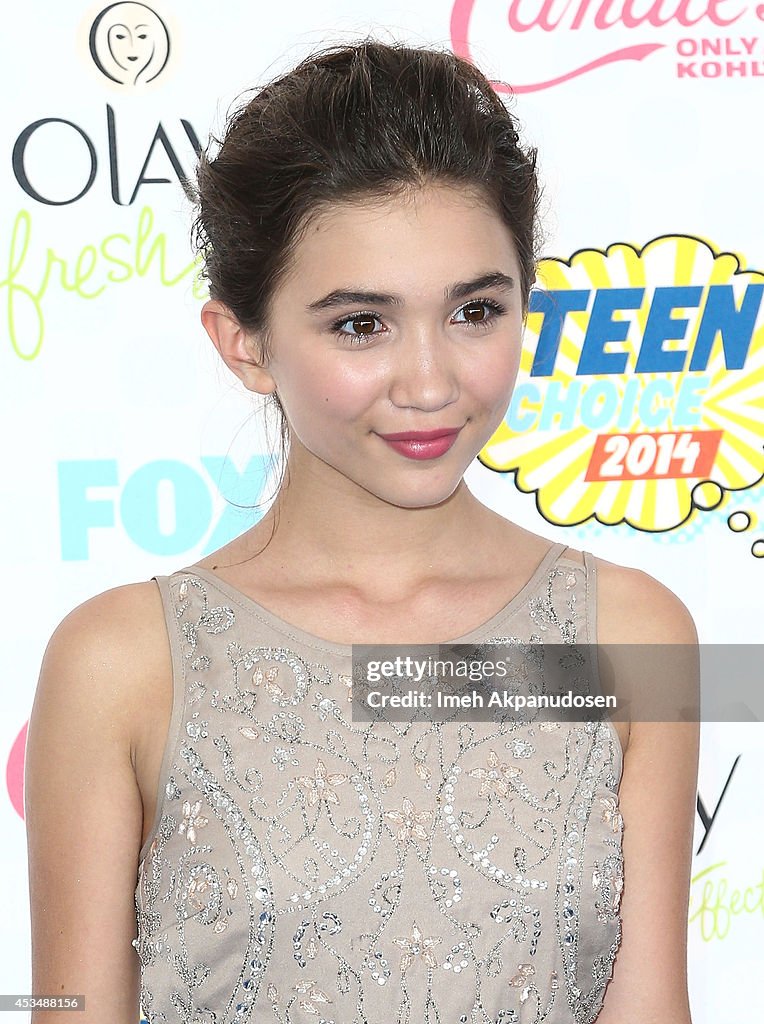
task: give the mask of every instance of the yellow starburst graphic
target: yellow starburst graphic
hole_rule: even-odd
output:
[[[519,490],[536,493],[539,510],[551,524],[574,525],[593,517],[610,526],[624,521],[643,531],[671,530],[708,506],[709,486],[715,485],[721,495],[755,486],[764,479],[764,273],[742,269],[737,255],[716,252],[707,241],[675,234],[654,239],[640,250],[626,243],[613,243],[606,251],[580,250],[568,260],[542,260],[527,322],[517,383],[508,415],[480,454],[481,463],[499,472],[513,471]]]

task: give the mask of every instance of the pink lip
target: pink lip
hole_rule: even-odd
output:
[[[449,450],[454,443],[461,429],[438,430],[413,434],[400,434],[378,435],[395,450],[406,457],[416,460],[425,460],[439,457]]]

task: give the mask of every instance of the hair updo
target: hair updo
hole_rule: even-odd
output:
[[[223,302],[247,332],[260,335],[262,357],[269,355],[270,302],[311,217],[336,203],[374,201],[437,181],[480,193],[511,230],[520,264],[522,308],[526,311],[537,259],[539,194],[535,149],[521,146],[516,121],[488,80],[474,65],[452,53],[366,39],[352,45],[335,44],[313,53],[288,72],[272,80],[229,117],[221,140],[213,137],[200,158],[191,194],[197,209],[191,235],[213,298]],[[271,395],[282,417],[282,447],[289,431],[277,396]],[[213,141],[221,146],[214,158],[209,155]]]

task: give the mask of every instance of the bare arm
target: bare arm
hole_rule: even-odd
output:
[[[85,995],[85,1011],[77,1014],[78,1024],[136,1024],[139,1019],[139,960],[131,941],[136,935],[134,896],[143,825],[143,806],[134,768],[133,722],[146,676],[142,668],[152,627],[145,623],[147,609],[157,620],[154,583],[118,588],[87,601],[70,613],[56,629],[45,652],[28,730],[25,771],[25,810],[28,844],[32,951],[32,992],[41,995]],[[72,1024],[71,1011],[33,1012],[31,1024]]]
[[[687,982],[687,930],[694,816],[696,803],[699,738],[698,721],[632,721],[619,795],[623,821],[624,885],[621,904],[622,940],[597,1024],[691,1024]],[[697,633],[689,612],[677,597],[646,574],[629,571],[609,592],[603,587],[600,641],[606,633],[608,643],[651,643],[642,662],[624,647],[616,671],[631,678],[622,680],[635,694],[649,682],[682,694],[681,706],[686,706],[685,698],[698,695]],[[663,645],[667,645],[662,672],[660,668]],[[658,664],[658,676],[650,669]]]

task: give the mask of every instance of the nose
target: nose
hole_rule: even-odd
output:
[[[415,408],[423,411],[436,412],[457,400],[459,393],[458,380],[452,356],[448,348],[448,342],[437,331],[423,330],[407,336],[397,348],[390,390],[390,400],[400,408]]]

